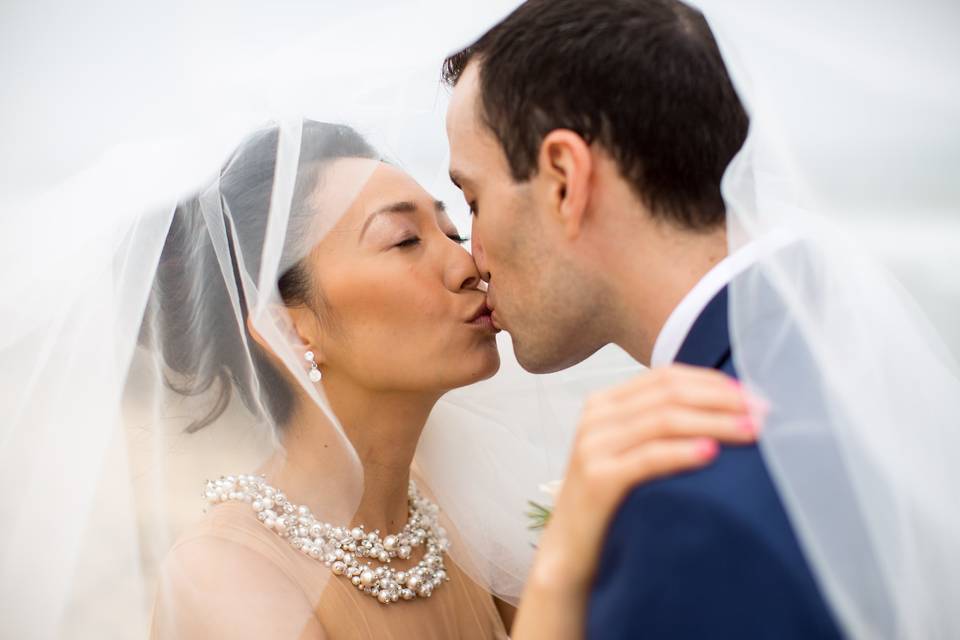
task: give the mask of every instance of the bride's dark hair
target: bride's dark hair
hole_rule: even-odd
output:
[[[211,392],[215,398],[208,413],[186,426],[186,432],[194,432],[212,423],[227,409],[233,388],[253,413],[265,410],[275,425],[282,426],[290,419],[296,398],[288,382],[250,334],[247,323],[249,310],[243,279],[258,281],[274,183],[280,130],[275,125],[253,133],[236,150],[219,173],[219,187],[211,196],[219,199],[223,212],[211,218],[209,202],[204,213],[201,208],[202,192],[178,204],[161,255],[141,331],[141,343],[158,351],[166,370],[165,381],[172,390],[187,397]],[[311,200],[326,165],[343,158],[379,159],[375,149],[351,127],[304,120],[300,156],[277,282],[280,298],[287,307],[307,306],[322,319],[328,316],[319,282],[314,282],[303,264],[304,251],[297,242],[306,236],[318,203]],[[219,256],[211,235],[227,238]]]

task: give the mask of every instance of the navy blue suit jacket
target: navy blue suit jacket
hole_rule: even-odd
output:
[[[638,487],[629,495],[614,518],[605,543],[588,610],[588,639],[599,640],[654,638],[774,638],[780,640],[843,637],[813,577],[757,446],[723,448],[715,463],[701,470],[656,481]],[[677,356],[677,362],[714,368],[735,376],[727,322],[727,293],[724,289],[712,300],[696,321]]]

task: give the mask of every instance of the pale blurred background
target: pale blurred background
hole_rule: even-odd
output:
[[[0,3],[0,38],[4,61],[0,68],[0,199],[2,220],[18,216],[18,203],[82,172],[95,171],[96,161],[148,140],[161,147],[174,141],[192,150],[172,166],[161,157],[144,159],[142,169],[114,183],[104,179],[104,188],[122,190],[131,180],[148,185],[142,205],[153,205],[161,194],[202,183],[245,130],[272,117],[296,114],[353,121],[451,207],[461,226],[466,224],[464,205],[446,177],[446,153],[442,119],[446,92],[438,84],[439,64],[445,54],[465,44],[517,4],[516,0],[372,2],[300,1],[271,3],[269,12],[252,0],[209,2],[149,2],[142,0],[90,3],[42,1]],[[927,199],[944,207],[941,216],[925,215],[921,224],[904,225],[904,211],[876,212],[868,241],[916,297],[956,357],[960,357],[960,205],[957,190]],[[960,146],[955,129],[936,139],[916,140],[917,144],[941,147],[936,166],[929,166],[931,189],[946,183],[937,175],[948,171],[960,185]],[[30,242],[37,253],[56,251],[56,229],[43,228],[37,237],[15,239],[17,243]],[[835,161],[883,161],[883,148],[862,148],[860,156],[846,154]],[[831,18],[835,23],[877,8],[854,2]],[[939,33],[913,33],[936,56]],[[753,14],[785,10],[750,1],[741,8]],[[810,105],[797,105],[797,110],[822,108],[823,92],[811,92]],[[926,3],[917,17],[937,20],[930,10],[955,3]],[[832,78],[829,66],[821,79],[827,84],[844,80],[841,67]],[[924,29],[918,25],[887,25],[902,31]],[[877,99],[881,115],[885,90],[878,86]],[[783,19],[801,20],[800,9]],[[865,192],[889,185],[862,185]],[[803,82],[786,72],[784,81]],[[78,211],[76,216],[97,215],[92,211]],[[851,33],[857,33],[856,19],[851,19]],[[871,107],[862,116],[878,117]],[[810,35],[812,52],[820,44]]]
[[[463,201],[447,177],[447,155],[443,121],[447,95],[438,82],[443,56],[466,44],[517,4],[514,0],[386,2],[329,0],[265,3],[248,0],[149,2],[142,0],[109,0],[93,4],[5,0],[0,11],[0,270],[27,253],[39,262],[57,261],[60,276],[37,283],[24,274],[23,286],[0,292],[0,334],[30,323],[69,278],[70,257],[86,250],[85,221],[94,216],[133,216],[152,207],[170,207],[172,197],[188,192],[208,179],[245,132],[272,118],[298,116],[352,123],[447,205],[462,230],[469,226]],[[918,303],[956,361],[960,359],[960,138],[957,127],[936,137],[896,143],[922,145],[937,162],[913,168],[904,185],[866,184],[857,186],[871,203],[877,191],[891,194],[887,207],[849,205],[859,215],[858,236],[893,272]],[[184,441],[173,438],[163,446],[189,448],[188,463],[167,471],[162,492],[170,501],[155,509],[170,516],[161,523],[145,512],[142,528],[176,530],[200,514],[202,481],[212,472],[250,470],[258,444],[212,427]],[[75,573],[95,576],[91,599],[109,601],[132,597],[148,602],[152,595],[114,578],[110,567],[138,562],[151,573],[164,549],[124,538],[98,538],[79,541],[103,552],[85,554]],[[92,518],[109,518],[109,504],[122,501],[150,502],[153,478],[142,474],[157,442],[146,440],[136,428],[114,443],[95,504],[106,509]],[[119,617],[140,615],[136,610],[111,610],[112,619],[82,620],[105,613],[83,599],[73,602],[64,625],[79,627],[123,630]],[[885,162],[883,147],[847,145],[834,162]],[[787,4],[745,2],[742,11],[775,13]],[[810,103],[789,105],[795,112],[820,108],[825,91],[810,93]],[[911,223],[911,190],[926,186],[916,204],[924,214]],[[863,117],[882,117],[887,88],[879,86],[877,110],[866,110]],[[132,469],[132,484],[114,482],[115,470]],[[212,470],[200,463],[206,451],[225,468]],[[827,68],[825,83],[851,80]],[[929,35],[931,55],[935,55],[939,32]],[[784,82],[819,81],[785,75]],[[818,186],[829,194],[831,182],[824,178]],[[846,10],[872,11],[865,3]]]

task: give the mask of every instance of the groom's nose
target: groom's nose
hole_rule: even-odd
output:
[[[471,242],[471,251],[478,271],[484,282],[490,282],[490,274],[486,264],[486,258],[485,253],[477,227],[475,219],[472,225]]]

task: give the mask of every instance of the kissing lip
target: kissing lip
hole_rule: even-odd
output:
[[[495,304],[492,301],[489,289],[488,290],[485,305],[490,316],[490,320],[494,329],[499,332],[499,331],[503,330],[503,325],[501,325],[497,316]]]
[[[485,301],[478,308],[467,322],[468,324],[486,329],[495,332],[499,332],[499,327],[496,326],[492,319],[492,312]]]
[[[496,315],[496,311],[491,308],[490,314],[491,322],[493,326],[497,331],[502,331],[503,327],[500,323]]]
[[[496,311],[496,306],[492,299],[490,290],[488,287],[486,302],[486,306],[489,312],[492,324],[495,330],[499,331],[503,330],[503,325],[499,321]]]
[[[469,323],[475,322],[483,316],[490,316],[491,310],[488,306],[485,299],[474,312],[467,321]]]

